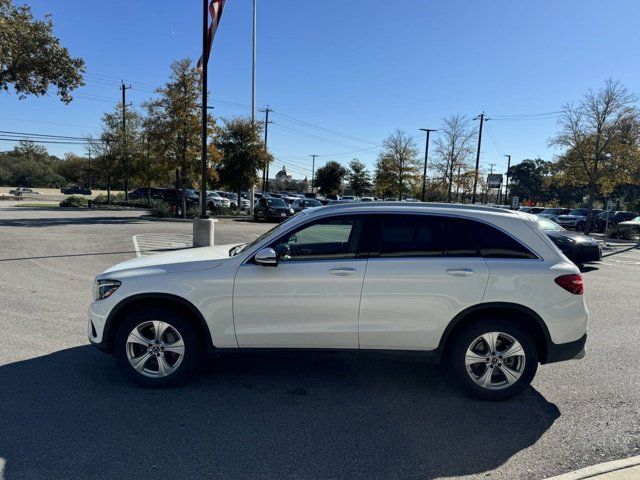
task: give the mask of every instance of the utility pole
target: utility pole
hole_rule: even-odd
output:
[[[487,183],[486,190],[486,194],[484,198],[482,203],[484,203],[485,204],[489,202],[490,198],[490,191],[489,193],[490,188],[489,183]],[[489,175],[492,175],[493,173],[494,167],[497,165],[494,163],[490,163],[490,171]],[[497,194],[496,197],[497,199]]]
[[[508,158],[507,170],[506,175],[505,197],[505,203],[507,203],[509,199],[509,194],[508,190],[509,186],[509,174],[511,159],[511,155],[503,155]]]
[[[457,175],[456,190],[456,200],[457,202],[461,201],[459,199],[460,179],[461,169],[461,165],[458,165]]]
[[[314,154],[308,156],[312,157],[312,167],[311,186],[311,192],[314,193],[315,191],[315,162],[316,158],[320,155]]]
[[[420,130],[426,132],[426,136],[425,157],[423,174],[422,197],[421,199],[424,203],[426,200],[426,185],[427,173],[428,159],[429,141],[431,132],[435,132],[438,130],[425,128],[421,128]]]
[[[485,120],[485,113],[483,112],[473,120],[480,119],[479,135],[478,139],[476,161],[475,168],[475,172],[472,197],[472,204],[476,203],[477,186],[478,180],[480,159],[482,138],[483,124]]]
[[[123,81],[121,85],[122,97],[122,118],[123,140],[123,150],[125,169],[125,180],[124,184],[125,192],[125,200],[128,201],[129,197],[129,178],[130,172],[128,159],[127,144],[126,114],[126,107],[128,106],[126,102],[126,90],[131,88],[131,86],[126,86]]]
[[[252,36],[253,34],[252,43],[252,108],[252,123],[256,124],[255,123],[256,111],[255,107],[256,103],[256,55],[257,33],[257,0],[253,0],[253,23]]]
[[[88,149],[88,165],[89,169],[88,176],[88,187],[90,191],[92,188],[92,165],[91,150],[91,146],[89,146]]]
[[[268,128],[269,124],[274,122],[269,120],[269,113],[274,111],[268,106],[260,111],[265,113],[265,128],[264,137],[265,153],[268,153]],[[268,158],[265,159],[265,164],[263,168],[263,192],[267,192],[268,188],[269,165]]]

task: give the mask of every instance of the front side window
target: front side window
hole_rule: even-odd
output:
[[[350,218],[338,218],[318,221],[295,232],[279,239],[272,247],[276,252],[280,261],[285,262],[307,260],[330,260],[355,258],[361,229],[361,223],[358,219]]]

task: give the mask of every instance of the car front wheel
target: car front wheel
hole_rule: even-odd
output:
[[[454,372],[460,384],[473,397],[485,400],[505,400],[522,392],[531,382],[537,370],[538,362],[537,350],[534,342],[527,333],[509,322],[501,320],[486,320],[471,325],[460,332],[455,338],[451,352]]]
[[[184,382],[194,371],[199,361],[200,351],[197,333],[190,320],[178,313],[152,308],[146,308],[132,313],[121,324],[116,334],[115,354],[118,365],[129,378],[138,384],[147,387],[162,387],[173,386]]]

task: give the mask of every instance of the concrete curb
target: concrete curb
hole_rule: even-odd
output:
[[[138,218],[145,220],[163,222],[186,223],[193,223],[193,219],[173,218],[171,217],[167,218],[163,218],[157,217],[150,215],[142,215]],[[217,218],[214,218],[214,222],[218,222]]]
[[[630,469],[640,466],[640,456],[634,456],[626,459],[608,462],[588,467],[561,475],[547,478],[546,480],[582,480],[596,478],[605,479],[609,477],[613,478],[614,472],[622,474],[625,469]],[[638,478],[634,469],[634,473],[630,472],[629,479]],[[625,476],[616,474],[616,478],[625,478]]]

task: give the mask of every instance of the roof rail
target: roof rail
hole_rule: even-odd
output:
[[[326,205],[323,209],[352,209],[365,208],[374,209],[378,207],[391,207],[414,208],[436,208],[458,210],[471,210],[498,213],[516,214],[515,211],[500,208],[481,205],[467,204],[442,203],[434,202],[420,202],[381,201],[377,202],[352,202]]]

